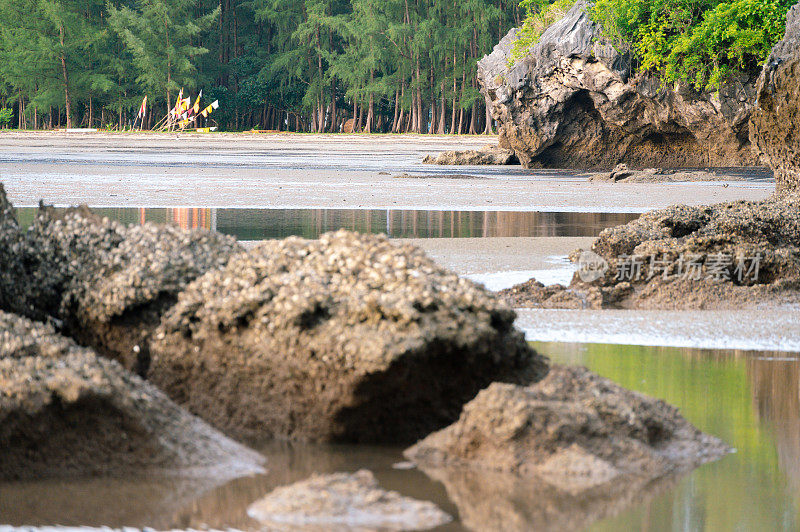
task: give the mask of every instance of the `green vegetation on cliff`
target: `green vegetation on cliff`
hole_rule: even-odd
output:
[[[590,9],[590,17],[600,25],[606,37],[618,47],[630,50],[638,64],[638,68],[658,74],[666,82],[684,81],[699,90],[716,90],[722,82],[739,73],[756,74],[774,46],[784,35],[787,11],[798,0],[597,0]],[[523,0],[522,5],[529,10],[516,50],[526,49],[538,39],[546,26],[557,20],[571,7],[575,0]]]

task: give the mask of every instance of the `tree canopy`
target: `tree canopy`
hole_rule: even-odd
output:
[[[0,4],[0,108],[13,108],[11,124],[19,127],[124,126],[131,123],[145,94],[151,106],[146,122],[151,125],[168,111],[181,89],[196,95],[202,88],[207,99],[219,99],[221,108],[213,116],[222,128],[233,130],[254,128],[324,132],[361,131],[440,133],[478,133],[493,128],[476,80],[476,63],[510,28],[523,22],[518,0],[463,0],[456,3],[432,0],[6,0]]]

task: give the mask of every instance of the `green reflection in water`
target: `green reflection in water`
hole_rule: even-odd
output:
[[[580,364],[626,387],[664,400],[680,409],[684,416],[700,429],[721,438],[737,449],[737,453],[700,468],[682,480],[677,487],[646,504],[595,524],[590,529],[601,531],[636,530],[799,530],[800,526],[798,507],[800,486],[800,361],[782,354],[587,344],[534,343],[534,347],[551,358],[554,363]]]

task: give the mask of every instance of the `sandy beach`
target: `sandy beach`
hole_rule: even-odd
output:
[[[465,137],[398,135],[192,134],[134,134],[33,132],[0,134],[0,175],[10,198],[18,207],[35,206],[41,198],[60,206],[86,203],[94,207],[210,207],[428,209],[565,212],[642,212],[676,203],[695,205],[742,199],[761,200],[770,195],[775,186],[764,169],[732,169],[725,172],[746,178],[742,181],[728,181],[652,184],[621,184],[590,182],[579,171],[527,170],[519,166],[438,166],[421,164],[423,156],[446,150],[474,149],[498,141],[492,136]],[[394,178],[405,173],[426,179]],[[479,179],[452,178],[465,175]]]

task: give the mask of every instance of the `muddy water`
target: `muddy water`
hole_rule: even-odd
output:
[[[259,526],[245,515],[247,506],[273,488],[307,477],[314,472],[354,471],[362,467],[374,471],[382,486],[416,498],[434,501],[458,519],[440,530],[559,530],[589,527],[593,530],[797,530],[800,526],[800,358],[786,353],[731,351],[587,344],[536,343],[535,347],[559,363],[581,364],[629,388],[661,398],[680,408],[683,414],[698,427],[727,441],[738,452],[679,479],[667,479],[634,494],[621,490],[586,498],[544,491],[538,486],[506,476],[437,475],[392,467],[402,459],[400,448],[271,445],[263,450],[269,460],[269,473],[216,486],[213,479],[190,481],[162,479],[98,479],[0,484],[0,523],[18,525],[86,525],[176,527],[231,527],[256,530]]]
[[[187,229],[196,228],[213,229],[236,237],[240,240],[256,240],[284,238],[290,236],[316,238],[322,233],[343,229],[365,233],[384,233],[397,238],[531,237],[557,236],[572,237],[595,236],[605,228],[624,224],[639,216],[629,213],[519,212],[487,211],[376,210],[360,209],[239,209],[181,208],[95,208],[94,213],[128,224],[135,224],[147,222],[174,224]],[[36,209],[22,208],[17,210],[20,222],[27,226],[32,222]]]

